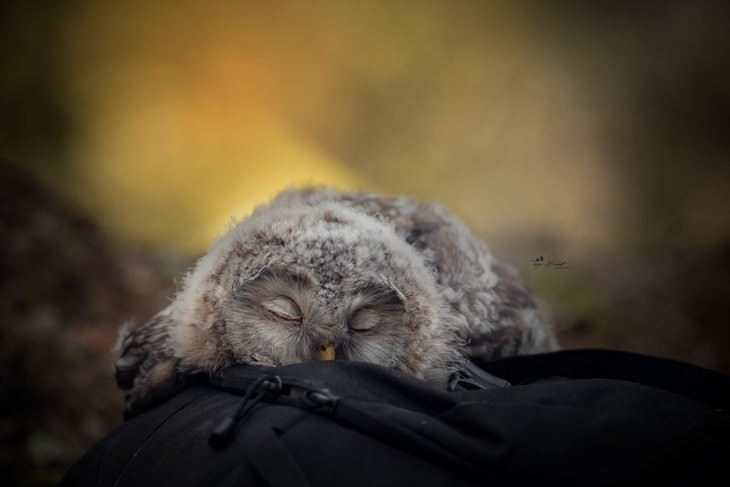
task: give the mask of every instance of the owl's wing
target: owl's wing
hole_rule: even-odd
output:
[[[120,331],[120,339],[118,344],[121,354],[119,358],[114,364],[116,382],[120,389],[125,390],[125,415],[130,416],[172,394],[182,386],[182,377],[177,370],[178,362],[170,345],[170,329],[174,326],[169,307],[147,322],[135,327],[123,327]]]
[[[498,279],[490,294],[490,312],[485,315],[475,311],[477,317],[481,316],[491,324],[490,328],[470,327],[467,333],[467,343],[464,350],[467,355],[486,359],[494,359],[514,355],[546,352],[560,349],[551,323],[544,310],[537,305],[529,288],[512,267],[500,261],[492,262],[491,271]],[[486,296],[477,294],[476,300]]]

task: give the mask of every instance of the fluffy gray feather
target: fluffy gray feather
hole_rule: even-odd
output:
[[[268,205],[260,207],[216,241],[188,275],[172,304],[147,323],[122,330],[120,359],[115,363],[117,382],[126,391],[125,407],[131,413],[172,392],[186,373],[211,372],[234,363],[259,363],[274,365],[333,358],[368,362],[390,367],[442,386],[455,365],[467,354],[487,359],[556,349],[557,343],[551,327],[539,312],[528,288],[511,268],[497,259],[458,219],[438,206],[403,198],[390,198],[368,193],[343,193],[325,188],[284,191]]]

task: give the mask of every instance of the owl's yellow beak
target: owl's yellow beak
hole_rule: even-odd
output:
[[[334,344],[328,343],[330,344],[321,344],[317,356],[317,360],[324,361],[330,361],[335,359],[336,356]]]

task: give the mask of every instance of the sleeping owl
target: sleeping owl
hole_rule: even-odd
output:
[[[120,356],[115,365],[117,383],[125,392],[126,413],[134,412],[170,394],[188,374],[214,371],[235,363],[278,365],[309,361],[339,359],[367,362],[393,368],[443,387],[454,367],[467,355],[488,359],[555,349],[558,345],[549,323],[541,315],[527,287],[510,267],[500,261],[456,218],[437,205],[367,193],[345,193],[326,188],[289,189],[220,236],[189,273],[172,303],[149,321],[136,327],[122,327],[119,344]]]

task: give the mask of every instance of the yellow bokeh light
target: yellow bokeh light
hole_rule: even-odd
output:
[[[238,219],[288,185],[316,184],[365,189],[438,201],[455,212],[486,239],[544,233],[585,245],[609,245],[613,221],[594,217],[599,209],[612,206],[615,216],[623,212],[612,173],[600,151],[583,98],[573,92],[573,83],[553,58],[535,55],[527,14],[516,7],[470,4],[452,8],[438,1],[425,1],[416,10],[387,2],[344,6],[339,2],[319,0],[306,7],[225,2],[215,6],[173,2],[114,4],[88,2],[64,23],[63,70],[77,129],[71,139],[72,194],[113,230],[131,239],[185,252],[200,252],[232,217]]]

